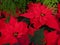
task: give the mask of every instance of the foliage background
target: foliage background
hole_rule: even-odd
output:
[[[56,7],[56,4],[60,2],[60,0],[0,0],[0,10],[6,10],[4,11],[15,13],[16,12],[16,8],[18,8],[21,12],[25,12],[27,8],[27,4],[30,2],[39,2],[51,8],[52,7]]]

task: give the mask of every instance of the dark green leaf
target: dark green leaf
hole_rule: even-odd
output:
[[[43,4],[49,7],[49,8],[54,7],[55,4],[58,3],[58,0],[51,0],[47,1],[49,0],[44,0]],[[57,6],[57,5],[56,4],[56,6]]]
[[[41,28],[45,27],[45,30],[48,30],[48,32],[54,31],[55,29],[48,26],[47,25],[43,25],[42,27],[41,25]]]
[[[44,29],[46,28],[41,28],[35,32],[33,37],[30,35],[29,34],[30,41],[34,43],[34,45],[38,44],[39,45],[44,44],[44,40],[43,42],[44,36]]]
[[[33,36],[29,35],[27,36],[29,37],[31,42],[33,42]]]
[[[4,44],[2,45],[11,45],[8,43]]]
[[[43,44],[43,41],[42,41],[44,38],[44,29],[46,28],[41,28],[34,33],[35,34],[34,37],[34,44],[38,44],[39,45]]]
[[[18,22],[19,21],[23,21],[27,23],[29,26],[30,24],[30,19],[22,16],[21,16],[17,17]]]

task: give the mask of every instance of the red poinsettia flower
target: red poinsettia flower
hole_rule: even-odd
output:
[[[16,26],[14,30],[14,34],[16,31],[18,34],[17,38],[18,37],[20,37],[27,34],[28,31],[27,24],[23,22],[19,22],[21,23],[16,24]]]
[[[18,33],[18,37],[23,36],[21,35],[26,35],[28,31],[27,25],[28,26],[26,23],[21,21],[22,22],[19,22],[15,19],[17,18],[11,17],[9,24],[11,25],[13,29],[13,33],[17,32]]]
[[[47,25],[52,28],[60,30],[59,29],[59,27],[57,22],[54,16],[52,15],[52,11],[48,8],[43,5],[41,7],[41,12],[40,16],[41,14],[40,21],[43,25],[44,21],[46,26]],[[54,24],[53,25],[53,23],[54,23]]]
[[[18,39],[15,38],[20,38],[25,35],[27,35],[28,31],[27,24],[24,22],[17,22],[16,18],[12,17],[11,16],[10,21],[9,23],[4,23],[6,24],[5,27],[5,28],[0,29],[1,34],[2,32],[2,36],[0,38],[1,39],[0,42],[2,41],[1,45],[3,43],[10,43],[11,44],[16,42],[14,41]],[[2,24],[2,23],[1,22],[1,24]],[[3,26],[4,26],[4,25],[3,24]],[[5,42],[5,40],[6,40],[6,41]]]
[[[58,35],[57,35],[56,31],[52,31],[52,32],[47,33],[46,38],[46,44],[49,45],[53,45],[57,44]]]
[[[53,15],[52,17],[52,13],[51,9],[47,8],[46,6],[42,5],[39,3],[31,3],[28,5],[28,9],[27,12],[21,15],[22,16],[29,18],[30,18],[31,23],[33,23],[35,29],[36,28],[40,28],[38,27],[45,24],[48,25],[48,26],[53,28],[59,30],[58,24],[55,18],[54,17]],[[54,24],[53,25],[53,23],[54,23]],[[36,27],[35,28],[35,26],[36,26]]]
[[[1,19],[0,20],[0,29],[6,28],[5,27],[6,23],[5,22],[5,18]]]
[[[30,3],[29,5],[28,3],[28,8],[29,8],[26,13],[25,13],[20,16],[23,16],[29,18],[30,18],[31,24],[32,24],[34,25],[34,29],[35,27],[36,29],[40,27],[41,25],[41,24],[38,19],[39,19],[40,13],[41,12],[40,7],[41,4],[40,3],[34,4],[36,3]]]
[[[4,44],[9,43],[11,44],[12,42],[12,44],[16,42],[17,41],[14,36],[12,36],[13,29],[11,29],[10,25],[8,25],[6,24],[4,29],[3,27],[0,31],[1,32],[0,41],[1,42],[0,45]],[[8,27],[8,28],[7,29],[7,27]]]

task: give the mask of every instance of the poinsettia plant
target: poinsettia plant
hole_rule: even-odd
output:
[[[60,45],[60,0],[0,0],[0,45]]]

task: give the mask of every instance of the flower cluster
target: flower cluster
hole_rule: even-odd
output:
[[[27,6],[28,8],[25,13],[21,14],[20,15],[18,11],[15,13],[19,15],[17,17],[11,16],[13,14],[10,14],[4,11],[0,11],[0,45],[60,45],[60,25],[59,27],[60,23],[60,4],[56,5],[58,6],[58,13],[56,14],[57,16],[56,17],[52,15],[52,10],[44,5],[43,5],[40,3],[34,3],[30,2]],[[9,16],[10,17],[8,23],[6,22],[6,18]]]

